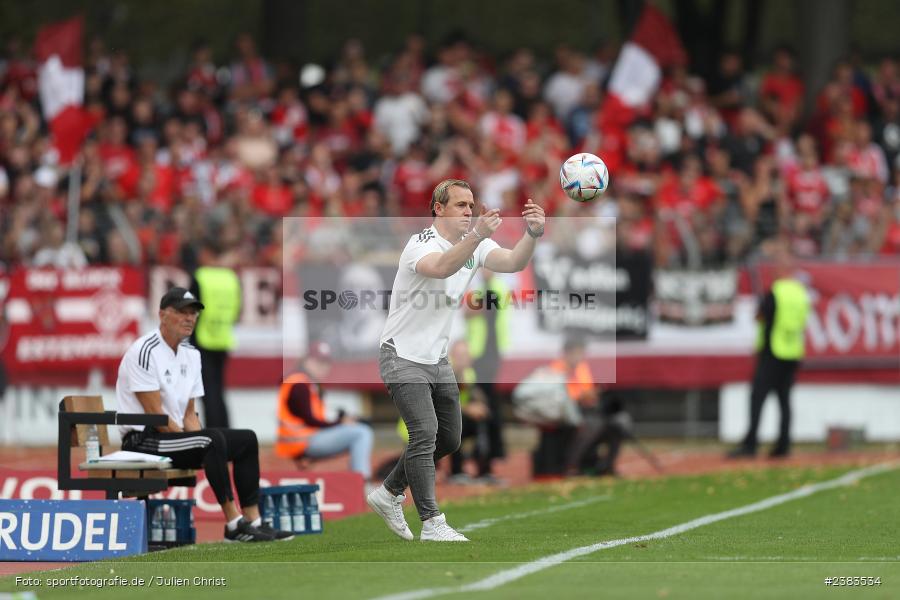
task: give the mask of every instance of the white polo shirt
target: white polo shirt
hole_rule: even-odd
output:
[[[445,279],[430,278],[416,272],[416,265],[422,257],[435,252],[447,252],[454,245],[442,237],[433,226],[412,236],[401,254],[398,271],[393,284],[389,312],[381,338],[381,344],[392,338],[399,357],[422,364],[436,364],[447,355],[452,320],[477,269],[483,266],[488,254],[500,246],[490,238],[481,241],[474,252],[472,259],[454,274]]]
[[[158,329],[141,337],[132,344],[120,362],[116,387],[118,411],[124,413],[146,413],[134,392],[160,391],[164,411],[178,426],[183,427],[183,419],[190,398],[202,398],[204,391],[201,375],[200,352],[186,341],[181,342],[176,353],[163,339]],[[119,427],[121,436],[132,430],[143,430],[144,426],[124,425]]]

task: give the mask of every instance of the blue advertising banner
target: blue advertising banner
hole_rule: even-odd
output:
[[[0,500],[0,561],[55,561],[68,562],[89,561],[147,552],[146,514],[144,502],[132,500]]]

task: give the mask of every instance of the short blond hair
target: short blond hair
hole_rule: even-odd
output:
[[[458,187],[472,191],[471,187],[466,181],[458,179],[445,179],[436,185],[432,193],[430,206],[432,218],[437,216],[435,210],[435,204],[439,203],[446,207],[449,201],[449,191],[451,187]]]

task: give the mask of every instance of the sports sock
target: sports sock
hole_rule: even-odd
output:
[[[261,517],[258,517],[250,523],[253,527],[259,527],[262,523]]]
[[[230,521],[226,524],[228,531],[235,531],[242,517],[239,516]]]

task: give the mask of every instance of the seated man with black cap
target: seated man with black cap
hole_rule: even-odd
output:
[[[186,341],[193,331],[203,304],[188,290],[175,286],[162,297],[159,310],[160,328],[137,339],[126,352],[119,366],[116,393],[119,412],[168,415],[168,425],[159,427],[120,426],[124,450],[170,457],[174,468],[203,468],[227,521],[224,536],[227,542],[257,542],[291,539],[292,533],[277,530],[261,522],[258,507],[259,478],[260,474],[257,436],[252,430],[217,428],[203,429],[195,409],[196,400],[204,395],[199,351]],[[234,483],[241,509],[236,507],[228,468],[229,461],[233,463]]]

